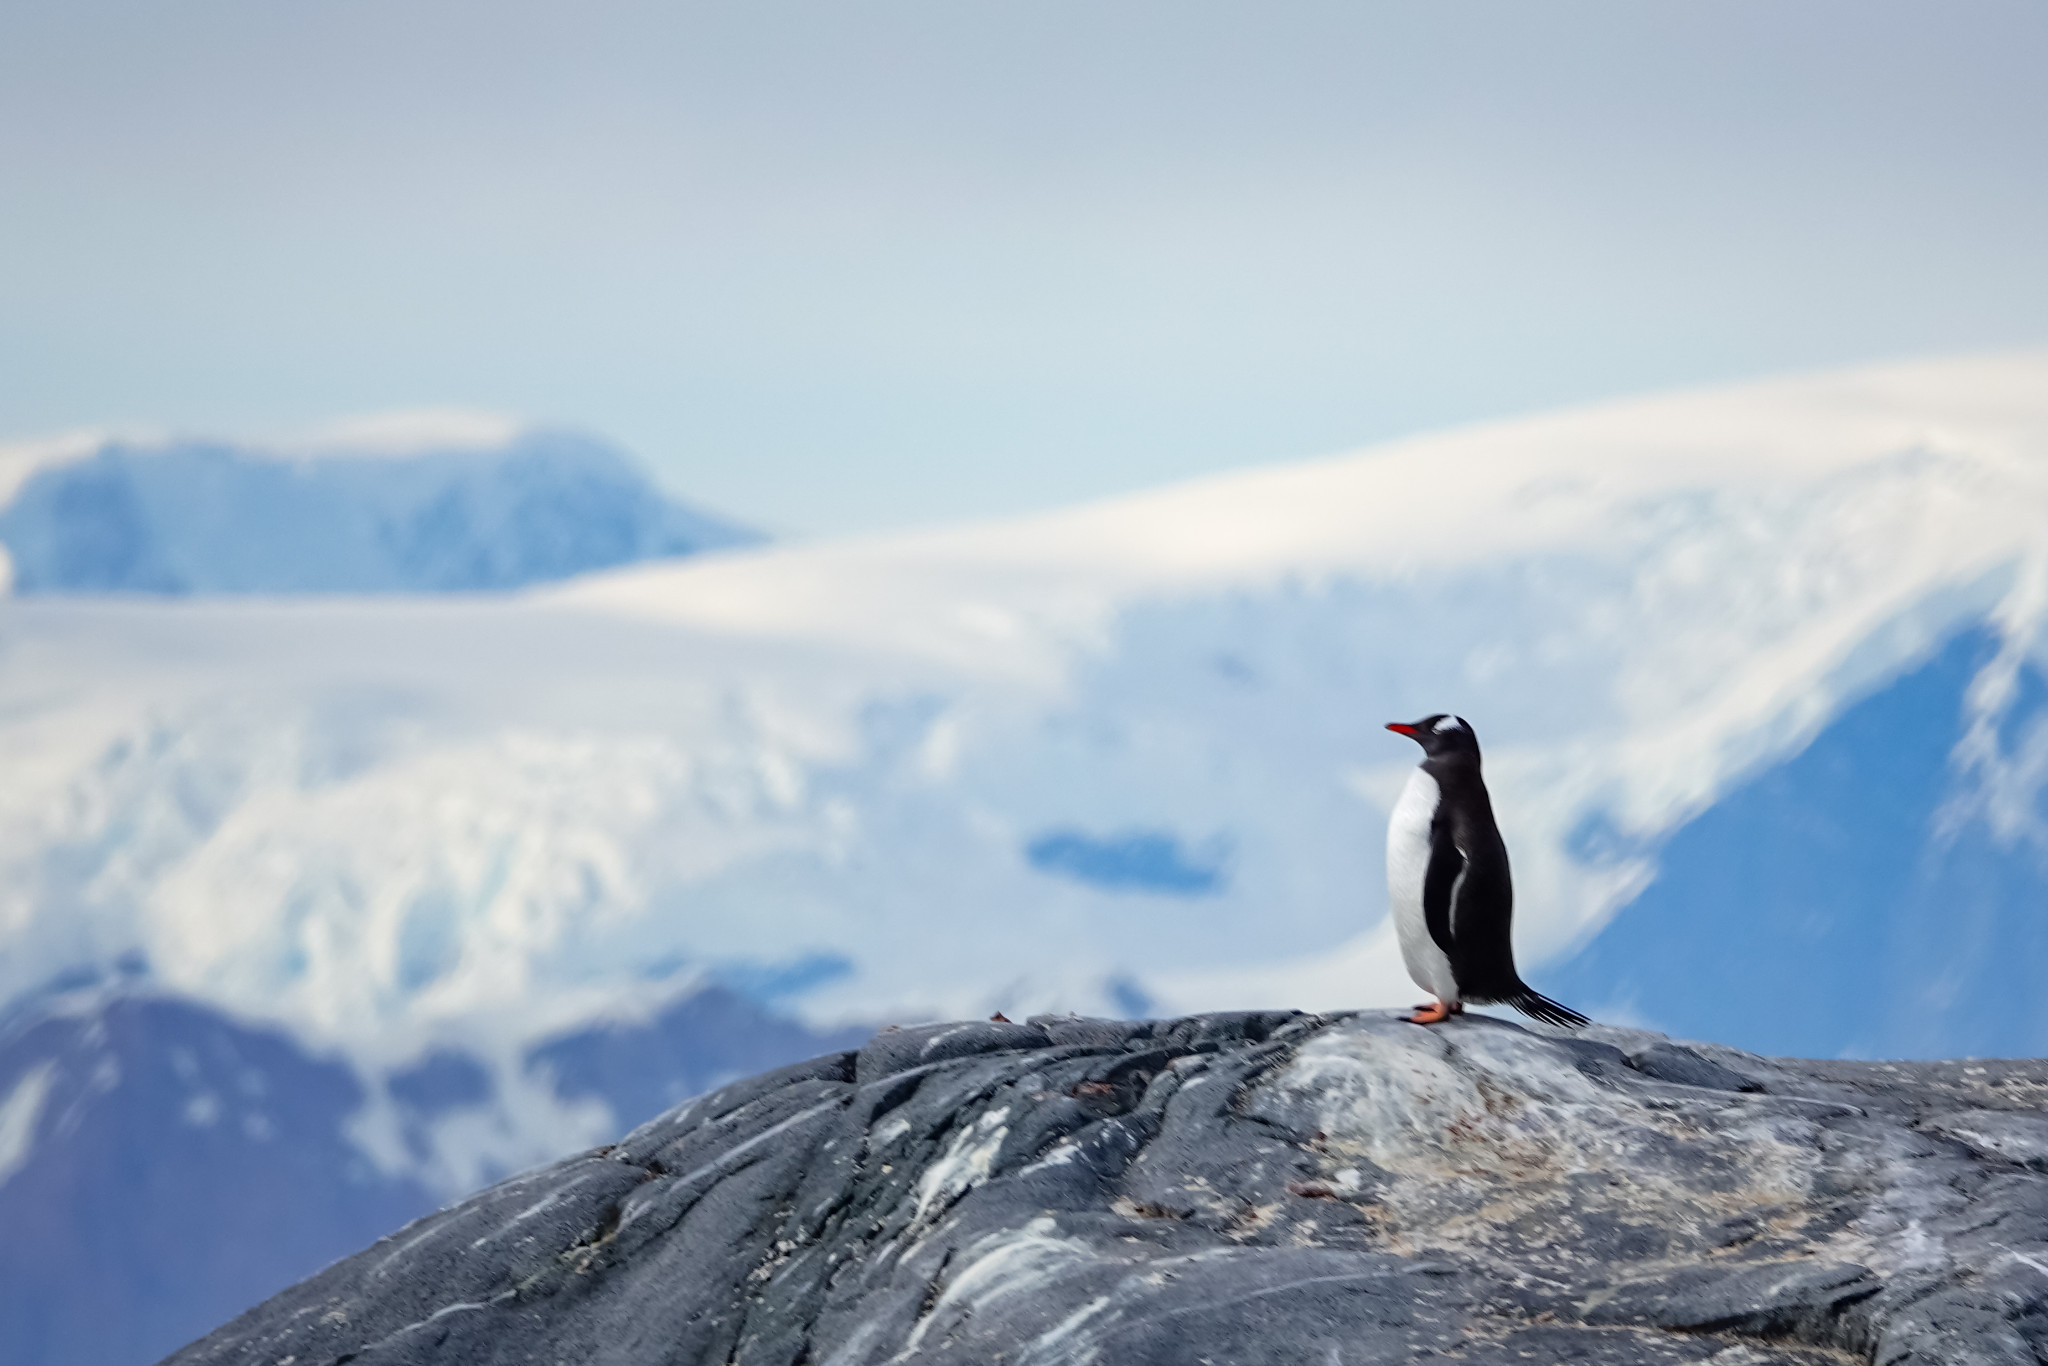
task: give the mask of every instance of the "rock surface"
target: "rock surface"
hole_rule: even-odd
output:
[[[1333,1017],[1269,1013],[1129,1023],[1060,1018],[886,1030],[865,1046],[737,1083],[679,1107],[612,1146],[509,1181],[413,1225],[267,1302],[170,1359],[181,1366],[443,1363],[744,1363],[748,1366],[877,1366],[881,1363],[1225,1363],[1534,1362],[2035,1363],[2048,1349],[2048,1062],[1860,1063],[1768,1059],[1621,1029],[1541,1034],[1482,1017],[1424,1030],[1380,1013]]]

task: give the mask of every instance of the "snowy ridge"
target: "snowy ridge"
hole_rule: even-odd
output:
[[[509,599],[258,602],[13,601],[0,621],[0,908],[0,1000],[93,966],[136,961],[154,984],[290,1030],[375,1077],[445,1045],[488,1062],[505,1108],[488,1123],[442,1135],[432,1170],[459,1174],[589,1128],[588,1115],[522,1086],[521,1047],[631,999],[660,1000],[703,980],[742,983],[815,1024],[1072,1008],[1100,1012],[1402,1004],[1412,995],[1382,916],[1381,828],[1413,756],[1379,724],[1441,709],[1474,719],[1518,873],[1518,939],[1533,980],[1650,881],[1659,841],[1744,776],[1795,752],[1850,701],[1924,658],[1959,628],[1989,622],[2006,647],[1976,684],[1979,722],[1956,736],[1991,820],[2034,831],[2043,762],[1999,730],[2017,660],[2036,657],[2048,552],[2048,356],[1910,365],[1634,402],[1451,433],[1007,523],[626,569]],[[390,1164],[417,1161],[373,1135],[363,1141]]]
[[[531,425],[501,413],[461,408],[427,408],[368,414],[343,419],[299,433],[283,434],[264,444],[286,458],[315,456],[394,457],[463,451],[492,451],[512,444],[533,429]]]

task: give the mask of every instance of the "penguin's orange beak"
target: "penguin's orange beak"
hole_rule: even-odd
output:
[[[1414,737],[1419,733],[1413,725],[1404,723],[1387,723],[1385,728],[1390,731],[1410,737]]]

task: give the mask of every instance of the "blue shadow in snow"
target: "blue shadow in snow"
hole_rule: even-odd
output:
[[[1025,848],[1026,859],[1033,868],[1107,890],[1193,897],[1220,893],[1226,881],[1227,842],[1220,838],[1206,841],[1200,850],[1190,850],[1172,833],[1153,830],[1133,830],[1097,837],[1072,829],[1054,829],[1037,836]]]

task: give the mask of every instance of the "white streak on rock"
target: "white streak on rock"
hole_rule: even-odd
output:
[[[1085,1242],[1056,1236],[1054,1219],[1039,1216],[1015,1232],[1005,1231],[979,1240],[965,1251],[963,1270],[956,1274],[908,1339],[902,1352],[892,1360],[903,1361],[916,1353],[932,1324],[949,1324],[972,1315],[997,1298],[1037,1292],[1060,1273],[1097,1262],[1097,1255]],[[1092,1310],[1084,1309],[1068,1323],[1086,1317]]]
[[[967,1191],[988,1178],[995,1158],[1007,1134],[1008,1107],[1000,1107],[985,1113],[956,1137],[945,1153],[926,1170],[918,1183],[918,1201],[915,1220],[922,1224],[935,1209],[942,1209]]]

